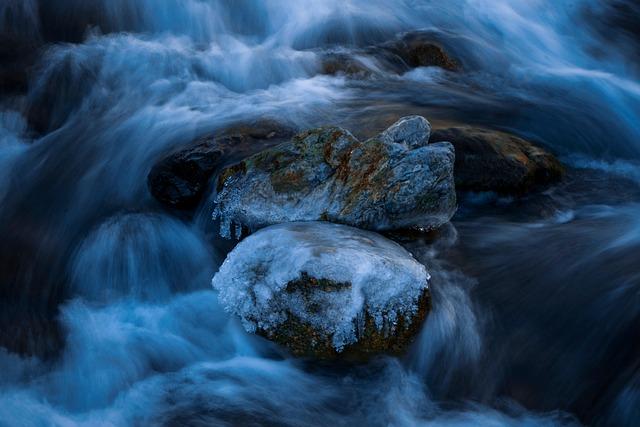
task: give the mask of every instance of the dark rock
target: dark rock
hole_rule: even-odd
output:
[[[455,166],[455,185],[458,190],[471,191],[490,191],[506,195],[521,195],[535,188],[543,187],[560,180],[564,172],[562,165],[553,155],[527,141],[507,133],[479,128],[465,126],[434,130],[431,141],[449,141],[454,145],[456,153]]]
[[[149,190],[156,199],[166,205],[182,209],[194,208],[200,201],[214,172],[227,161],[250,147],[254,150],[261,144],[269,143],[273,144],[291,136],[294,132],[289,128],[270,120],[263,120],[248,124],[238,124],[230,127],[213,136],[206,136],[198,140],[191,146],[169,155],[154,165],[149,174],[147,181]],[[233,149],[234,154],[229,153]]]
[[[435,41],[432,33],[420,31],[416,31],[404,35],[394,40],[381,44],[365,48],[348,51],[327,52],[320,55],[321,73],[331,75],[341,74],[351,77],[366,77],[377,74],[381,71],[401,74],[414,68],[432,66],[439,67],[449,71],[457,71],[459,67],[455,60],[450,57],[442,46]]]
[[[204,142],[198,144],[194,147],[176,153],[166,158],[154,166],[148,176],[148,186],[153,196],[162,203],[179,208],[192,208],[197,205],[207,185],[208,179],[218,166],[222,153],[214,144]]]
[[[294,221],[330,221],[375,230],[385,230],[417,227],[429,229],[436,228],[449,221],[457,208],[453,177],[454,150],[449,143],[428,144],[430,125],[420,115],[402,119],[379,136],[363,142],[358,140],[346,130],[334,127],[320,128],[301,133],[290,141],[264,151],[222,171],[218,179],[218,194],[215,214],[221,218],[221,235],[230,238],[233,224],[255,230],[268,225]]]
[[[432,34],[418,31],[405,34],[403,37],[396,41],[390,42],[381,47],[393,53],[399,57],[411,68],[430,66],[436,66],[451,71],[455,71],[459,68],[457,64],[438,43],[434,42]]]
[[[335,53],[328,53],[322,56],[321,65],[321,73],[327,75],[335,75],[342,74],[351,77],[365,77],[371,75],[372,71],[363,63],[353,56],[347,53]]]

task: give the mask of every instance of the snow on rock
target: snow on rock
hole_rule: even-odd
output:
[[[296,355],[332,358],[343,352],[369,354],[383,351],[398,352],[404,347],[418,330],[429,309],[428,274],[424,266],[416,261],[409,252],[396,243],[376,233],[325,222],[296,222],[276,225],[265,228],[241,241],[229,255],[213,279],[212,284],[219,293],[219,299],[227,310],[240,316],[247,331],[255,332],[286,346]]]

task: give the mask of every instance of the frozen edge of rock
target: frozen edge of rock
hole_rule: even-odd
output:
[[[414,259],[410,253],[398,244],[376,233],[327,222],[296,222],[267,227],[241,241],[227,257],[212,281],[212,285],[219,293],[219,299],[226,310],[239,316],[247,332],[258,333],[289,347],[294,354],[324,358],[330,353],[332,357],[348,348],[359,347],[365,353],[393,350],[390,346],[400,347],[407,343],[394,343],[394,336],[415,334],[428,309],[428,282],[430,277],[424,266]],[[365,336],[367,343],[358,343]],[[410,337],[400,339],[409,341]]]

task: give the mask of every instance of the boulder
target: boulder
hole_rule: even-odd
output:
[[[150,192],[157,200],[169,206],[184,209],[194,208],[200,201],[207,188],[209,180],[217,169],[226,161],[248,149],[255,149],[261,144],[274,144],[292,136],[294,132],[289,128],[271,120],[260,120],[254,123],[234,125],[212,136],[206,136],[199,139],[188,147],[167,156],[154,165],[149,174],[147,181]]]
[[[521,138],[502,132],[467,126],[435,130],[431,141],[449,141],[454,145],[456,153],[455,166],[455,185],[458,190],[469,191],[490,191],[505,195],[521,195],[535,188],[540,188],[560,180],[564,172],[562,165],[553,155]]]
[[[442,46],[434,41],[432,33],[425,31],[409,32],[397,40],[381,45],[384,49],[398,56],[408,67],[413,68],[429,66],[436,66],[449,71],[455,71],[459,69],[458,65],[447,53]]]
[[[431,125],[427,120],[420,116],[408,116],[399,120],[380,134],[380,138],[384,141],[391,144],[402,144],[411,149],[419,148],[428,144],[431,131]]]
[[[219,293],[219,300],[226,310],[239,316],[246,330],[258,334],[286,347],[295,355],[323,359],[342,358],[360,360],[381,352],[398,354],[410,343],[419,330],[430,309],[429,276],[424,266],[416,261],[410,253],[396,243],[376,233],[327,222],[299,222],[270,226],[259,231],[240,242],[228,256],[213,279],[212,285]]]
[[[341,74],[351,77],[366,77],[372,75],[372,70],[360,59],[355,55],[343,52],[330,52],[322,55],[320,60],[321,66],[321,73],[327,75],[337,75]]]
[[[448,71],[458,71],[459,67],[456,61],[452,59],[441,45],[434,41],[433,33],[425,31],[414,31],[388,42],[360,49],[323,52],[320,56],[321,73],[331,75],[341,74],[350,77],[366,77],[384,72],[389,72],[401,74],[415,68],[431,66],[439,67]]]
[[[230,237],[233,225],[237,230],[244,226],[251,230],[282,222],[323,220],[374,230],[388,230],[408,228],[434,229],[449,221],[456,209],[456,199],[453,176],[454,150],[450,143],[427,144],[430,126],[425,118],[414,116],[401,120],[379,136],[363,142],[344,129],[333,127],[320,128],[300,133],[290,141],[266,150],[222,171],[218,178],[218,191],[214,216],[221,219],[221,236]]]
[[[209,178],[218,166],[222,151],[208,139],[189,148],[170,155],[162,160],[153,167],[148,176],[148,187],[152,195],[161,202],[167,205],[178,208],[192,208],[198,204],[206,188]]]

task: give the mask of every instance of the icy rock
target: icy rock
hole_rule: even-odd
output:
[[[430,123],[423,116],[409,116],[401,119],[386,130],[380,135],[381,139],[388,143],[406,144],[410,148],[417,148],[427,145],[429,140],[431,129]]]
[[[296,222],[267,227],[241,241],[229,255],[213,279],[212,285],[219,293],[219,299],[226,310],[239,315],[247,331],[257,333],[289,348],[294,355],[324,359],[343,358],[360,359],[379,352],[400,353],[418,331],[430,308],[430,300],[428,286],[429,276],[424,266],[416,261],[409,252],[396,243],[376,233],[328,222]]]
[[[218,178],[218,192],[214,216],[221,219],[221,235],[230,236],[232,224],[239,224],[253,230],[279,223],[297,221],[328,221],[374,230],[386,230],[412,228],[434,229],[449,221],[457,209],[453,175],[454,147],[446,142],[428,144],[430,125],[425,118],[413,116],[401,120],[377,137],[361,142],[346,130],[335,127],[326,127],[303,132],[289,141],[255,155],[234,166],[224,169]]]

